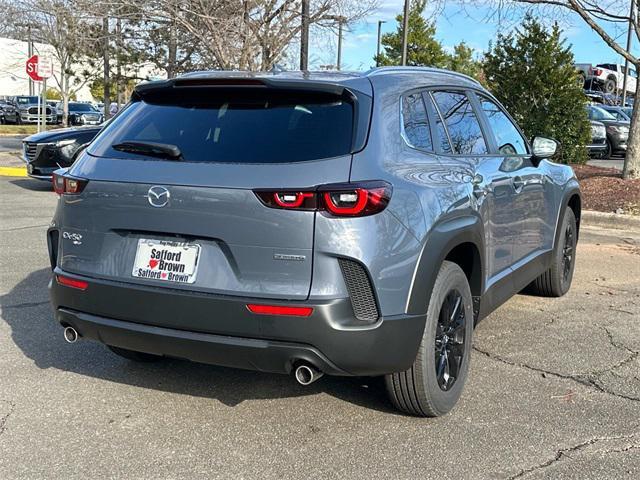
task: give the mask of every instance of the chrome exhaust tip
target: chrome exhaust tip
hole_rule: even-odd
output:
[[[299,366],[295,370],[295,377],[297,382],[301,385],[305,386],[309,385],[317,380],[325,374],[314,367],[310,365],[303,364]]]
[[[64,333],[63,331],[65,341],[69,343],[75,343],[78,339],[79,335],[77,331],[72,327],[69,326],[64,328]]]

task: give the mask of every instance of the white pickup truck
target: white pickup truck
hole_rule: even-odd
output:
[[[578,71],[578,80],[580,84],[591,90],[600,89],[607,93],[617,93],[622,94],[624,79],[624,65],[607,63],[594,66],[590,64],[575,64]],[[628,94],[634,94],[636,90],[637,79],[637,74],[636,69],[630,66],[626,89]]]

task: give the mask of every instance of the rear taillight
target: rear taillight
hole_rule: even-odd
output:
[[[58,173],[54,172],[52,178],[54,191],[58,194],[78,194],[82,192],[88,183],[88,180],[72,177],[65,174],[67,173]]]
[[[260,190],[255,192],[259,199],[267,206],[274,208],[311,211],[321,211],[330,216],[343,217],[354,217],[371,215],[380,212],[385,209],[391,199],[392,189],[390,184],[380,181],[364,182],[323,185],[311,190],[284,190],[280,191],[266,190]]]
[[[595,68],[597,69],[593,70],[593,74],[596,76],[600,76],[603,72],[601,69]]]

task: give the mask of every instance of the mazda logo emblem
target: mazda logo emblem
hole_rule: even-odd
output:
[[[169,202],[170,197],[170,193],[167,188],[160,186],[152,186],[148,191],[147,197],[149,204],[153,206],[158,208],[166,206]]]

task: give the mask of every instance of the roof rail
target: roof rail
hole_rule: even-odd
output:
[[[372,76],[381,75],[389,73],[437,73],[455,76],[468,80],[476,84],[481,85],[479,81],[467,75],[457,72],[445,69],[430,67],[406,66],[389,66],[387,67],[376,67],[371,69],[365,73],[365,76]]]

